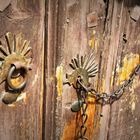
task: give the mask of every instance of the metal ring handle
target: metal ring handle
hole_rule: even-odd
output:
[[[17,87],[13,85],[11,81],[13,73],[15,72],[16,68],[16,66],[14,65],[12,65],[8,73],[7,80],[8,85],[11,89],[16,90],[20,90],[24,88],[27,82],[27,75],[25,72],[24,81],[18,86]]]

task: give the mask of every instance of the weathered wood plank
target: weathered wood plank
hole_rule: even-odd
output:
[[[59,0],[57,1],[53,0],[49,2],[48,13],[48,25],[45,27],[48,28],[47,35],[47,41],[48,41],[46,50],[47,54],[46,61],[46,65],[45,65],[47,74],[46,75],[46,93],[44,106],[46,113],[44,116],[45,131],[44,129],[45,136],[44,139],[56,139],[69,140],[76,139],[77,126],[79,126],[78,122],[80,122],[76,114],[72,113],[70,109],[72,103],[77,99],[75,91],[70,87],[61,85],[62,79],[65,80],[65,77],[63,77],[66,73],[71,71],[68,65],[71,59],[71,58],[75,57],[77,53],[82,54],[89,53],[92,47],[94,47],[97,56],[97,60],[99,63],[99,73],[92,85],[100,92],[105,92],[109,93],[114,90],[117,86],[119,74],[117,72],[118,66],[121,66],[125,55],[131,52],[139,54],[139,41],[137,41],[139,38],[139,19],[137,23],[131,19],[130,20],[129,9],[131,12],[130,2],[128,1],[114,0],[107,1],[99,0],[86,0],[88,1],[80,0],[73,0],[69,1],[65,0]],[[120,100],[111,106],[108,105],[101,108],[100,104],[95,106],[94,102],[89,103],[89,107],[87,111],[89,118],[87,122],[87,136],[90,139],[101,140],[114,139],[114,137],[125,139],[128,139],[133,136],[129,134],[124,129],[123,132],[127,135],[122,135],[121,125],[117,125],[123,120],[121,120],[127,113],[121,115],[121,118],[118,118],[119,110],[120,106],[125,106]],[[57,84],[54,78],[56,73],[57,77]],[[139,134],[136,134],[136,136],[138,139]],[[138,91],[139,87],[134,90]],[[127,118],[134,120],[130,117]],[[90,21],[90,24],[86,23]],[[133,44],[136,40],[136,42],[133,46]],[[59,85],[59,91],[57,89]],[[134,6],[134,2],[132,5]]]
[[[78,54],[82,55],[91,52],[91,49],[88,44],[88,40],[89,40],[94,30],[97,31],[97,36],[100,36],[102,34],[104,26],[104,19],[103,17],[104,13],[104,9],[98,11],[99,7],[105,8],[104,6],[104,2],[100,1],[92,1],[88,0],[88,1],[81,0],[77,1],[75,0],[71,1],[67,1],[63,0],[58,2],[58,17],[57,24],[58,28],[54,27],[53,25],[53,29],[57,30],[57,46],[55,46],[57,50],[56,53],[56,64],[57,68],[63,67],[64,73],[63,71],[63,76],[65,76],[66,72],[70,72],[69,64],[72,58],[76,56]],[[78,134],[74,133],[78,130],[77,125],[81,122],[76,119],[76,114],[72,113],[70,109],[71,104],[77,99],[75,91],[73,88],[67,86],[63,86],[63,92],[57,95],[56,109],[55,120],[55,125],[56,127],[55,134],[51,134],[56,136],[55,137],[54,139],[59,139],[68,140],[77,139],[76,136]],[[89,107],[87,111],[89,118],[87,122],[87,126],[88,128],[87,133],[87,137],[89,137],[89,139],[92,139],[94,132],[94,122],[95,106],[94,102],[89,103]],[[93,11],[97,12],[98,19],[98,27],[93,29],[88,29],[87,26],[87,15],[91,12],[95,12]],[[99,50],[97,56],[101,57],[100,56],[101,51]],[[56,22],[56,16],[52,19]],[[97,3],[97,7],[96,8],[95,3]],[[63,77],[63,80],[65,80],[65,77]],[[100,39],[102,40],[102,36]]]
[[[108,93],[116,89],[119,84],[117,84],[119,77],[117,70],[119,66],[120,67],[123,66],[124,57],[128,54],[132,54],[131,53],[139,55],[138,39],[139,33],[139,26],[138,28],[139,22],[135,22],[130,19],[130,17],[129,10],[135,5],[131,5],[129,1],[109,1],[108,10],[108,20],[106,24],[105,32],[106,34],[106,38],[109,38],[109,44],[107,45],[107,42],[104,43],[106,47],[106,45],[109,46],[108,51],[108,60],[107,64],[106,79],[106,84],[105,88]],[[138,139],[139,135],[138,133],[133,133],[132,135],[131,131],[130,126],[128,122],[132,120],[132,123],[134,119],[131,114],[130,107],[130,102],[132,102],[133,97],[132,97],[128,95],[124,95],[124,97],[112,105],[111,108],[108,106],[104,106],[102,109],[102,113],[103,117],[102,117],[100,122],[101,124],[99,138],[101,140],[113,139],[117,140],[132,139]],[[134,101],[134,105],[135,104],[139,105],[137,101]],[[114,82],[110,82],[112,81],[112,75],[114,78]],[[129,90],[125,93],[129,93],[132,91],[130,90]],[[137,79],[135,84],[137,85],[138,80]],[[135,132],[138,132],[134,129],[132,130]],[[135,124],[133,124],[133,125],[135,129]],[[133,68],[133,64],[129,64],[132,65]],[[136,96],[135,94],[134,92],[134,96]],[[124,100],[126,99],[127,101]]]
[[[74,57],[78,54],[76,53],[83,54],[85,49],[86,51],[87,49],[87,43],[86,22],[86,14],[88,11],[88,5],[89,1],[64,1],[66,0],[59,2],[60,6],[59,12],[59,16],[58,28],[59,26],[58,35],[58,46],[60,49],[57,54],[61,53],[58,58],[58,68],[61,64],[62,65],[64,69],[64,71],[63,75],[65,75],[67,71],[70,71],[69,67],[69,63],[72,57]],[[75,91],[67,86],[63,86],[63,91],[62,95],[57,97],[57,111],[56,109],[57,115],[57,127],[56,129],[59,134],[56,135],[58,135],[56,139],[61,139],[66,140],[75,139],[75,133],[77,125],[76,121],[76,114],[72,113],[70,109],[70,106],[74,100],[77,100]]]
[[[11,106],[6,105],[2,103],[0,103],[0,137],[1,140],[29,140],[27,139],[34,140],[41,140],[42,138],[42,106],[43,84],[43,64],[44,38],[43,34],[44,28],[44,0],[29,0],[31,1],[25,0],[13,0],[12,2],[11,0],[11,5],[2,12],[0,12],[0,36],[3,37],[6,33],[7,32],[11,32],[16,34],[22,32],[24,36],[24,38],[30,41],[31,41],[31,45],[33,52],[32,69],[29,73],[29,80],[26,87],[24,91],[26,93],[26,97],[22,100],[15,103]],[[5,88],[1,86],[1,91]]]
[[[135,78],[134,82],[128,91],[126,91],[123,97],[118,101],[112,105],[111,109],[110,124],[110,128],[108,134],[108,139],[111,140],[114,138],[117,140],[124,140],[133,139],[138,140],[140,136],[140,134],[138,130],[139,128],[140,117],[139,116],[139,105],[140,107],[139,98],[140,87],[139,80],[139,76]],[[129,58],[133,57],[130,55],[131,53],[135,54],[140,55],[139,45],[140,45],[138,40],[139,40],[140,35],[139,34],[139,30],[140,20],[136,21],[132,20],[128,11],[128,10],[132,11],[132,9],[138,4],[135,0],[132,5],[130,1],[124,1],[126,2],[122,2],[123,6],[122,8],[123,10],[122,16],[120,16],[120,20],[121,22],[119,23],[121,28],[120,29],[123,34],[125,34],[126,38],[125,42],[124,43],[122,39],[122,35],[121,33],[119,37],[120,39],[119,46],[119,50],[120,52],[117,57],[119,58],[121,54],[122,56],[120,62],[122,66],[123,66],[122,60],[123,62],[125,55],[129,54]],[[134,63],[130,64],[132,68]],[[115,77],[116,80],[119,77]],[[118,63],[120,63],[119,62],[115,62]]]
[[[106,53],[104,54],[104,58],[107,60],[103,62],[105,63],[106,70],[104,69],[103,71],[105,75],[105,85],[104,92],[109,93],[111,92],[111,82],[113,70],[115,69],[115,64],[118,47],[119,38],[120,32],[120,30],[117,30],[120,28],[118,23],[118,26],[115,24],[120,22],[118,22],[117,17],[118,16],[117,11],[119,11],[120,12],[120,16],[122,16],[121,14],[121,10],[119,9],[118,8],[118,3],[115,1],[108,1],[110,2],[105,4],[107,4],[107,10],[105,30],[104,32],[105,34],[104,36],[105,40],[103,45],[104,45]],[[102,107],[102,113],[101,111],[102,116],[100,121],[101,127],[100,125],[100,130],[99,139],[101,140],[105,140],[107,139],[109,127],[108,128],[110,116],[110,106],[108,105]],[[101,65],[103,65],[102,63]]]
[[[45,17],[45,54],[44,58],[45,64],[44,62],[45,72],[45,78],[44,83],[45,89],[44,98],[44,103],[43,108],[44,106],[43,123],[44,124],[43,131],[43,138],[44,140],[48,139],[52,140],[56,138],[53,137],[56,135],[55,132],[56,127],[55,124],[55,115],[56,97],[56,86],[55,82],[56,58],[57,40],[57,28],[58,10],[58,0],[47,0],[46,3],[45,10],[46,8]]]

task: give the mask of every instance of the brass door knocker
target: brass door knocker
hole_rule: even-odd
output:
[[[27,83],[28,76],[28,72],[31,68],[31,59],[32,59],[31,55],[32,55],[31,51],[30,42],[26,40],[24,40],[21,33],[16,35],[12,34],[13,33],[8,32],[5,37],[5,41],[4,46],[1,42],[0,45],[0,60],[1,64],[0,69],[0,84],[6,81],[5,83],[7,86],[6,92],[8,92],[10,94],[14,94],[21,93],[21,92],[25,87]],[[22,79],[18,84],[14,84],[14,79],[18,79],[18,78]]]
[[[123,94],[126,88],[132,84],[133,80],[140,72],[140,64],[137,65],[132,72],[129,77],[129,79],[124,81],[123,84],[110,94],[104,93],[99,93],[94,89],[90,87],[89,78],[94,77],[95,77],[98,71],[98,66],[95,61],[95,56],[93,52],[91,55],[85,56],[87,55],[79,57],[79,55],[77,55],[77,57],[73,59],[71,59],[71,63],[69,64],[73,71],[71,74],[66,74],[66,77],[67,81],[63,83],[66,84],[70,85],[68,86],[73,86],[73,87],[76,91],[78,100],[73,103],[71,107],[71,109],[73,112],[77,112],[81,111],[82,123],[78,137],[79,139],[83,139],[87,140],[89,139],[85,136],[87,131],[86,122],[88,118],[88,116],[86,112],[88,105],[87,97],[88,97],[90,93],[95,99],[97,104],[98,103],[102,105],[109,104],[110,104],[119,99]]]
[[[27,81],[27,70],[25,68],[21,68],[20,71],[24,71],[24,73],[22,75],[24,79],[25,80],[21,83],[19,84],[21,85],[15,86],[11,81],[11,80],[13,77],[17,77],[21,75],[20,72],[17,76],[13,76],[15,71],[16,71],[16,66],[14,65],[12,65],[8,73],[7,80],[8,85],[11,89],[15,90],[19,90],[18,91],[23,89],[26,85]]]

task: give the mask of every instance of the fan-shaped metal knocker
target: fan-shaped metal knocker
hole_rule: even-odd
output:
[[[88,106],[88,102],[87,97],[90,95],[95,98],[95,103],[98,103],[102,105],[108,104],[112,104],[112,103],[120,98],[123,94],[126,88],[130,86],[133,81],[133,80],[140,72],[140,64],[137,65],[132,72],[129,77],[128,80],[125,80],[122,85],[119,86],[116,90],[109,94],[110,93],[99,93],[93,88],[91,88],[91,86],[89,82],[89,78],[94,77],[95,77],[98,71],[98,65],[95,61],[95,55],[96,54],[92,53],[89,55],[81,56],[77,55],[77,57],[71,60],[70,66],[73,70],[71,74],[66,74],[66,77],[67,81],[63,83],[66,84],[68,84],[70,86],[72,85],[74,89],[75,89],[77,94],[78,100],[74,102],[73,103],[71,107],[71,111],[76,112],[81,112],[82,122],[81,126],[80,127],[80,131],[78,134],[78,138],[76,139],[83,139],[88,140],[87,136],[86,138],[86,133],[87,129],[86,122],[88,118],[88,116],[86,112]]]
[[[3,43],[0,42],[0,63],[1,61],[0,70],[0,84],[5,81],[6,81],[6,83],[8,90],[16,93],[21,91],[26,86],[28,77],[28,72],[31,68],[31,51],[30,42],[26,40],[24,40],[21,33],[16,35],[12,34],[13,33],[8,32],[5,37],[5,42]],[[19,79],[17,78],[23,79],[19,82],[18,80],[18,84],[14,84],[14,79]]]
[[[67,81],[63,84],[68,84],[73,86],[75,89],[77,94],[78,100],[73,103],[71,107],[71,111],[75,112],[82,111],[81,113],[82,119],[82,124],[80,128],[80,133],[78,135],[78,139],[83,139],[88,140],[88,139],[85,135],[87,130],[87,126],[85,125],[88,118],[86,112],[88,105],[87,97],[88,95],[88,91],[90,87],[89,78],[94,77],[95,77],[98,71],[98,65],[95,61],[95,57],[94,53],[92,53],[89,55],[79,56],[79,53],[76,58],[72,59],[71,58],[71,63],[69,64],[73,71],[71,74],[66,74],[66,77]]]

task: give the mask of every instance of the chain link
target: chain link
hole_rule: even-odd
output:
[[[82,120],[82,123],[80,127],[80,130],[79,139],[85,140],[89,140],[88,139],[85,135],[87,130],[86,122],[88,118],[88,114],[87,116],[86,111],[88,106],[88,102],[87,99],[88,94],[81,85],[80,82],[81,84],[81,79],[80,76],[77,80],[76,87],[79,87],[77,88],[76,89],[79,100],[83,101],[82,102],[81,113]]]
[[[85,137],[85,136],[87,129],[86,122],[88,118],[88,114],[87,116],[86,111],[88,106],[87,97],[87,93],[82,91],[81,94],[82,104],[83,102],[82,107],[82,115],[81,113],[82,119],[82,124],[80,130],[80,138],[83,139],[87,140],[89,139]]]
[[[128,80],[125,80],[123,84],[116,90],[110,94],[104,93],[100,93],[102,94],[98,93],[95,89],[88,88],[81,83],[83,82],[79,82],[79,83],[88,94],[90,92],[95,98],[98,104],[99,103],[103,105],[106,104],[111,104],[115,101],[119,99],[123,94],[126,88],[130,86],[132,83],[136,75],[137,76],[140,72],[140,64],[138,64],[130,75]]]

